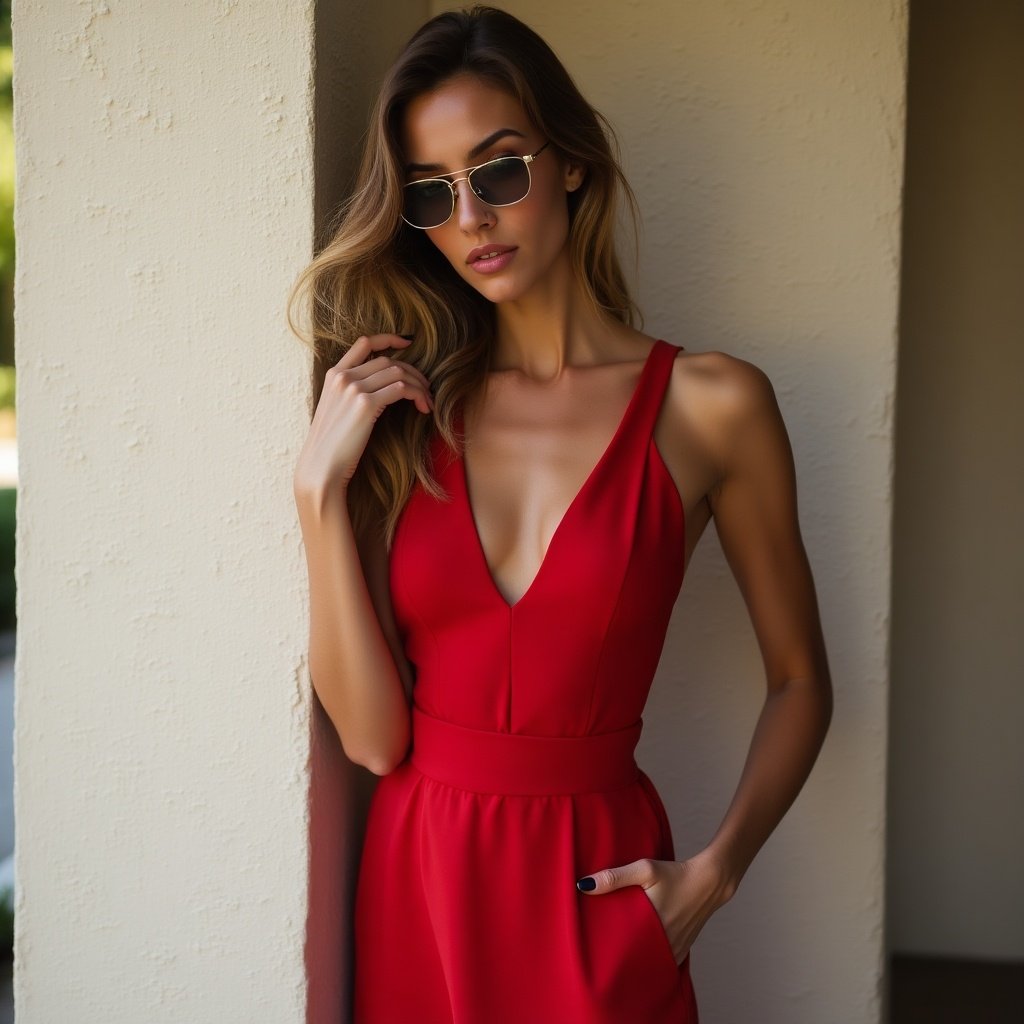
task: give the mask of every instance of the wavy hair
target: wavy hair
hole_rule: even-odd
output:
[[[349,487],[349,510],[357,536],[371,528],[382,530],[388,551],[402,509],[417,478],[433,497],[447,499],[428,462],[429,444],[435,432],[460,453],[465,439],[453,430],[457,405],[482,386],[491,363],[495,327],[494,304],[464,282],[423,232],[401,220],[404,163],[400,140],[404,110],[412,99],[458,74],[471,74],[518,99],[531,123],[562,154],[587,168],[581,187],[568,193],[570,265],[595,309],[627,325],[643,324],[642,314],[630,295],[616,254],[614,234],[620,189],[628,201],[636,244],[639,204],[618,163],[619,143],[608,119],[587,102],[552,49],[534,30],[507,12],[479,4],[469,9],[442,13],[425,22],[406,43],[385,76],[373,108],[353,189],[330,220],[324,245],[298,277],[287,299],[287,325],[314,353],[312,411],[320,400],[327,368],[337,362],[359,336],[382,333],[415,334],[414,344],[393,354],[414,364],[430,380],[435,403],[433,416],[424,416],[409,400],[392,403],[381,412]],[[308,320],[298,324],[294,309],[301,303]]]

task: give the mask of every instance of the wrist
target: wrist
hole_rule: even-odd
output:
[[[344,484],[305,484],[296,479],[293,484],[293,492],[300,519],[317,522],[329,517],[334,517],[340,513],[348,513],[347,488]]]
[[[714,881],[714,897],[717,905],[721,906],[730,901],[737,891],[743,872],[724,849],[712,844],[699,852],[693,859],[705,865],[709,875]]]

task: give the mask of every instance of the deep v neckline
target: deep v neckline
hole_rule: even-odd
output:
[[[537,589],[543,578],[547,566],[567,523],[611,457],[634,414],[654,362],[654,352],[663,342],[659,338],[649,349],[635,386],[610,440],[561,516],[544,552],[540,563],[525,591],[513,602],[509,602],[496,581],[481,540],[469,493],[468,475],[463,454],[459,452],[457,477],[469,530],[474,542],[475,554],[490,591],[509,612],[515,610]],[[461,407],[456,414],[455,427],[461,433],[464,429],[464,421]]]

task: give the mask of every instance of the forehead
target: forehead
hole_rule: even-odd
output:
[[[437,87],[412,99],[407,105],[403,114],[401,144],[407,160],[443,164],[458,168],[471,148],[499,127],[513,127],[527,135],[532,129],[519,100],[502,89],[468,75],[460,75],[448,80]]]

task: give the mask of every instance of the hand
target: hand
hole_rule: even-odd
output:
[[[644,858],[625,865],[601,870],[584,877],[593,879],[596,884],[586,895],[597,896],[631,884],[640,884],[656,909],[671,945],[677,964],[682,963],[705,923],[731,896],[722,865],[706,850],[687,860],[680,862]]]
[[[358,337],[336,364],[327,370],[323,388],[308,434],[294,473],[295,492],[317,494],[336,486],[347,487],[369,440],[373,426],[385,407],[401,399],[409,399],[426,415],[434,409],[429,380],[420,370],[406,361],[383,355],[368,359],[374,352],[409,346],[409,340],[397,334],[379,334]]]

